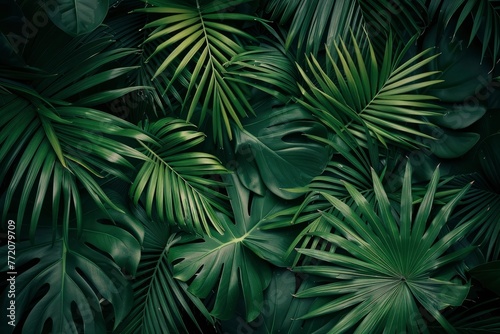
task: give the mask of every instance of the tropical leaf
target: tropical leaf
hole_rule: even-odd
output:
[[[145,44],[158,39],[163,41],[149,57],[150,60],[163,50],[168,49],[170,53],[157,70],[152,79],[157,77],[166,70],[171,71],[170,79],[166,84],[165,92],[168,92],[181,75],[189,78],[187,90],[183,99],[182,110],[187,112],[186,120],[190,121],[197,107],[201,106],[199,124],[203,123],[206,117],[210,113],[215,142],[222,144],[224,134],[232,139],[232,129],[230,121],[241,127],[240,119],[252,111],[244,92],[238,83],[226,80],[226,70],[223,65],[233,57],[245,50],[237,41],[241,39],[251,41],[255,38],[234,25],[228,25],[226,21],[240,21],[253,22],[260,19],[251,15],[229,12],[227,8],[246,2],[246,0],[237,0],[224,2],[216,1],[201,2],[197,0],[193,2],[154,0],[147,2],[155,6],[136,10],[143,13],[160,14],[164,17],[147,24],[144,28],[154,28]],[[173,61],[180,60],[178,64]]]
[[[411,185],[411,167],[407,163],[401,196],[400,214],[394,216],[387,195],[376,174],[372,171],[373,185],[379,213],[375,212],[371,204],[353,186],[346,182],[345,186],[355,201],[358,213],[334,197],[326,196],[343,214],[345,221],[327,213],[323,215],[335,228],[338,234],[319,232],[315,234],[331,244],[331,250],[297,249],[300,253],[320,261],[318,265],[297,267],[295,271],[329,278],[329,283],[310,288],[297,294],[299,298],[322,296],[331,296],[329,301],[313,309],[301,318],[309,318],[345,310],[342,318],[328,333],[342,333],[356,326],[355,333],[378,332],[403,332],[416,333],[427,330],[419,309],[419,304],[449,332],[455,332],[440,312],[447,307],[461,305],[469,290],[469,283],[464,284],[459,278],[453,278],[458,273],[451,265],[464,259],[474,247],[468,247],[448,252],[451,246],[464,237],[474,221],[469,222],[439,237],[451,212],[469,187],[463,189],[431,218],[434,197],[439,179],[439,170],[436,170],[415,216],[413,212],[413,199]]]
[[[333,79],[328,76],[323,67],[313,55],[307,60],[308,70],[298,67],[305,82],[305,87],[301,87],[304,100],[297,100],[335,132],[347,130],[357,137],[360,143],[366,143],[366,134],[363,127],[366,126],[372,135],[383,145],[390,143],[408,147],[417,147],[422,145],[416,138],[433,139],[415,128],[415,125],[429,123],[422,120],[421,117],[436,115],[434,111],[437,107],[429,102],[434,97],[416,93],[417,90],[433,85],[440,80],[427,80],[434,72],[415,73],[438,55],[428,56],[431,48],[403,62],[403,58],[411,44],[411,41],[400,51],[393,55],[394,46],[390,38],[387,43],[381,65],[376,61],[373,47],[368,43],[369,53],[365,58],[355,39],[353,39],[353,52],[343,43],[336,48],[339,59],[339,65],[330,60],[335,74]]]
[[[293,199],[299,197],[300,193],[288,191],[291,188],[304,187],[316,176],[322,172],[329,158],[329,149],[322,143],[313,141],[306,136],[311,136],[323,138],[327,138],[327,130],[312,117],[309,112],[297,104],[282,105],[278,100],[265,97],[252,105],[258,116],[245,119],[244,129],[235,128],[235,151],[238,164],[236,171],[243,184],[256,193],[263,195],[266,187],[275,194],[285,199]]]
[[[48,2],[49,1],[40,2],[41,6],[55,25],[65,32],[73,36],[82,35],[90,32],[97,28],[103,21],[106,16],[109,7],[108,0],[55,0]]]
[[[376,1],[341,1],[301,0],[288,1],[280,0],[271,0],[268,4],[266,10],[271,13],[271,20],[279,19],[279,24],[285,24],[291,21],[286,42],[287,49],[294,45],[297,49],[299,63],[303,54],[317,56],[319,52],[324,46],[336,58],[335,43],[349,40],[351,32],[354,32],[355,38],[359,40],[366,31],[373,40],[377,40],[377,44],[381,43],[382,49],[389,31],[396,31],[402,35],[412,36],[421,31],[426,23],[424,2],[420,0],[409,3],[404,2]]]
[[[439,20],[447,26],[451,24],[453,31],[453,37],[457,32],[467,30],[468,37],[467,46],[471,45],[475,38],[479,38],[482,43],[481,51],[483,59],[489,50],[493,59],[497,59],[500,49],[500,2],[497,0],[478,0],[464,1],[432,0],[429,5],[431,15],[439,14]]]
[[[245,52],[233,56],[229,62],[225,64],[228,68],[229,80],[246,84],[259,89],[278,99],[284,103],[289,102],[292,96],[296,96],[300,93],[297,84],[299,77],[297,69],[294,65],[293,59],[286,51],[282,45],[283,42],[275,43],[266,41],[260,45],[253,47],[251,46],[247,47]]]
[[[233,176],[231,185],[228,190],[235,217],[234,224],[226,215],[218,214],[219,220],[225,231],[224,235],[213,234],[211,238],[207,237],[192,243],[190,235],[181,239],[181,244],[173,245],[167,258],[174,264],[174,277],[184,282],[191,281],[189,285],[189,291],[200,298],[204,298],[215,290],[215,301],[210,313],[215,317],[221,319],[227,319],[231,317],[238,299],[242,296],[245,307],[245,319],[252,322],[261,312],[260,306],[263,300],[263,292],[269,284],[272,276],[270,263],[280,266],[288,266],[291,262],[284,256],[289,243],[295,236],[290,230],[275,232],[261,231],[260,226],[267,216],[283,208],[287,203],[275,197],[269,192],[264,196],[259,196],[251,193],[239,183],[237,177]]]
[[[455,188],[470,182],[473,182],[472,186],[461,202],[461,208],[456,213],[454,218],[458,219],[460,225],[474,218],[476,222],[470,234],[472,243],[480,246],[486,258],[490,260],[498,260],[500,257],[500,246],[497,241],[500,236],[500,227],[498,223],[500,216],[500,195],[487,179],[477,174],[472,175],[456,176],[450,186]]]
[[[59,229],[55,238],[53,229],[40,228],[37,232],[36,244],[26,241],[16,242],[16,268],[18,272],[16,279],[16,323],[22,326],[23,333],[42,333],[44,327],[54,333],[76,332],[82,329],[86,333],[105,333],[107,324],[102,309],[107,303],[113,306],[114,328],[124,319],[132,306],[133,295],[131,287],[121,269],[133,275],[139,262],[143,235],[142,227],[127,213],[123,213],[113,209],[102,211],[91,204],[91,198],[83,199],[86,210],[83,214],[83,226],[80,232],[75,228]],[[6,290],[3,297],[3,307],[7,306]],[[7,272],[5,264],[1,271]]]
[[[8,214],[14,200],[17,210],[17,227],[20,232],[26,214],[31,211],[29,234],[33,240],[42,207],[52,207],[54,229],[58,221],[68,226],[71,209],[75,211],[77,225],[81,226],[80,186],[91,195],[97,205],[104,209],[104,203],[118,210],[94,179],[112,175],[128,180],[126,172],[134,167],[126,158],[147,159],[145,155],[116,138],[128,138],[150,142],[154,141],[138,128],[127,122],[91,107],[110,101],[140,87],[132,87],[95,91],[96,86],[103,85],[134,70],[134,68],[115,68],[108,70],[101,69],[137,51],[133,49],[106,50],[113,42],[107,38],[95,40],[65,37],[51,41],[48,35],[56,30],[52,26],[46,34],[42,34],[32,43],[44,42],[50,51],[37,55],[31,55],[32,63],[45,71],[45,75],[24,71],[25,81],[31,81],[30,85],[0,77],[0,101],[2,112],[0,119],[0,162],[0,178],[11,175],[10,181],[6,182],[5,199],[3,203],[3,218]],[[66,43],[64,48],[58,43]],[[34,210],[26,210],[31,205]]]
[[[133,282],[134,296],[134,303],[131,311],[123,322],[114,332],[119,333],[181,333],[193,333],[189,330],[190,326],[184,316],[187,315],[192,323],[198,328],[199,332],[203,332],[200,324],[194,313],[194,305],[208,321],[213,324],[213,320],[200,300],[187,291],[188,284],[174,279],[172,271],[172,266],[166,258],[171,247],[176,241],[175,234],[171,233],[167,225],[154,222],[148,219],[144,210],[139,207],[135,209],[135,215],[141,220],[145,228],[145,236],[139,266]]]
[[[209,225],[215,228],[219,233],[223,233],[224,230],[215,212],[220,211],[230,216],[230,212],[225,207],[225,201],[227,197],[219,190],[224,186],[222,182],[208,176],[225,175],[227,171],[216,157],[203,152],[195,152],[189,151],[205,140],[205,135],[195,130],[194,126],[182,120],[169,118],[163,118],[153,123],[145,122],[143,130],[158,140],[158,144],[143,145],[143,154],[149,158],[143,162],[130,189],[130,195],[136,205],[142,197],[147,213],[152,218],[155,211],[161,222],[165,220],[187,231],[201,234],[210,233]]]
[[[428,29],[422,39],[422,49],[435,48],[441,55],[428,63],[424,68],[425,71],[438,71],[432,77],[432,79],[437,79],[442,81],[426,89],[426,93],[438,97],[441,101],[452,103],[463,102],[469,105],[480,105],[482,100],[486,100],[481,96],[481,90],[488,87],[492,79],[491,70],[493,63],[491,59],[487,59],[481,60],[480,43],[474,40],[468,48],[464,41],[467,35],[464,31],[454,34],[451,25],[445,29],[439,24],[435,24]]]
[[[488,262],[478,266],[472,268],[469,272],[472,277],[480,282],[486,288],[494,292],[500,297],[500,260]]]
[[[294,298],[293,294],[297,292],[297,283],[299,279],[303,280],[298,289],[299,292],[309,287],[313,286],[313,277],[297,277],[290,271],[282,269],[275,269],[270,283],[264,294],[264,299],[261,307],[262,311],[258,318],[251,322],[247,323],[242,322],[240,314],[236,312],[236,317],[227,321],[222,321],[222,329],[226,332],[230,332],[236,330],[238,332],[249,332],[257,334],[266,334],[279,333],[292,334],[301,332],[306,333],[319,333],[332,327],[338,319],[330,317],[321,317],[310,319],[296,319],[301,315],[306,313],[316,300],[312,298],[304,299]]]

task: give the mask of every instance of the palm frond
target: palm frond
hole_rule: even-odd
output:
[[[203,332],[201,325],[195,314],[195,308],[211,323],[215,323],[201,301],[196,297],[188,292],[188,284],[174,279],[172,266],[167,257],[169,250],[180,239],[173,234],[167,225],[151,221],[141,207],[136,207],[135,214],[142,222],[145,228],[145,235],[141,257],[137,272],[132,284],[134,292],[134,303],[131,311],[121,325],[115,329],[114,333],[181,333],[192,333],[185,317],[185,314],[198,329],[200,333]]]
[[[114,79],[130,73],[134,68],[127,67],[102,69],[136,52],[133,48],[106,50],[113,42],[105,38],[93,40],[64,38],[58,39],[51,38],[56,29],[48,27],[48,31],[32,43],[44,42],[48,50],[37,54],[30,54],[31,62],[44,71],[46,75],[33,75],[27,84],[9,79],[0,78],[2,114],[0,118],[1,137],[0,160],[2,164],[0,175],[2,179],[9,173],[13,176],[6,186],[2,216],[6,217],[14,200],[17,207],[18,228],[20,232],[28,206],[33,206],[30,219],[29,235],[33,239],[42,208],[52,207],[54,227],[61,220],[67,229],[71,210],[75,212],[77,225],[81,227],[81,216],[80,187],[83,187],[102,210],[106,202],[111,207],[118,209],[102,190],[95,179],[113,175],[124,179],[128,178],[125,172],[134,168],[127,158],[148,159],[141,153],[116,138],[127,138],[150,142],[154,141],[138,128],[127,122],[91,107],[106,103],[122,95],[140,88],[134,87],[113,88],[96,91],[95,87],[104,86]],[[59,49],[61,41],[67,48]]]
[[[280,24],[286,24],[291,20],[288,36],[286,42],[286,49],[290,48],[292,44],[298,49],[298,62],[302,64],[303,54],[317,57],[320,50],[325,47],[336,60],[335,43],[350,40],[352,31],[356,39],[359,40],[365,32],[369,34],[373,41],[376,41],[376,47],[381,46],[382,50],[390,30],[395,31],[399,34],[411,36],[420,33],[426,23],[424,1],[403,2],[377,1],[357,1],[353,0],[345,1],[297,0],[293,1],[273,0],[268,3],[266,10],[271,13],[271,20],[278,19]]]
[[[324,68],[313,55],[307,59],[307,70],[298,66],[306,86],[301,88],[304,100],[298,100],[335,132],[349,130],[363,145],[367,140],[363,129],[365,125],[372,136],[385,146],[389,143],[409,147],[418,147],[423,145],[418,139],[432,140],[432,137],[414,128],[419,124],[428,124],[421,117],[436,115],[434,111],[438,107],[429,101],[435,98],[417,93],[418,89],[430,86],[441,81],[426,79],[437,72],[417,72],[438,55],[428,56],[432,49],[426,50],[403,62],[403,58],[412,42],[408,43],[400,52],[393,53],[394,46],[391,39],[387,42],[382,63],[378,65],[373,48],[368,42],[369,54],[364,58],[358,43],[353,39],[353,53],[343,42],[335,47],[339,58],[339,65],[331,61],[335,75],[330,79]]]
[[[341,210],[344,220],[325,212],[324,217],[335,229],[337,233],[313,233],[331,244],[331,249],[321,250],[306,248],[297,249],[300,253],[320,261],[319,265],[296,267],[296,271],[328,278],[330,282],[306,290],[296,295],[300,298],[322,296],[331,296],[329,301],[317,306],[301,318],[308,318],[345,310],[344,316],[328,333],[343,333],[357,325],[356,332],[405,332],[416,333],[425,329],[418,306],[420,305],[446,329],[454,331],[439,311],[449,306],[460,306],[469,291],[469,285],[454,279],[455,269],[442,270],[447,266],[462,260],[474,247],[463,248],[446,253],[450,246],[465,237],[474,222],[470,220],[460,228],[451,231],[439,238],[440,233],[448,220],[450,214],[469,187],[464,188],[435,214],[431,216],[440,171],[436,170],[415,216],[413,212],[413,199],[411,185],[411,166],[407,164],[402,188],[399,215],[394,214],[386,193],[376,174],[372,171],[373,186],[378,209],[378,214],[367,199],[346,181],[345,187],[354,199],[358,213],[334,197],[328,199]]]
[[[489,50],[495,63],[497,61],[500,49],[500,2],[496,0],[450,1],[437,0],[432,0],[430,6],[432,16],[439,11],[439,15],[445,26],[453,22],[454,24],[454,35],[461,29],[467,29],[469,36],[468,45],[470,45],[475,38],[479,38],[482,42],[482,58],[486,56]],[[470,26],[468,21],[472,21]]]
[[[190,151],[205,139],[205,135],[195,130],[195,126],[182,120],[169,118],[164,118],[153,123],[145,122],[143,130],[157,140],[158,144],[142,145],[144,155],[148,157],[141,166],[130,189],[130,195],[136,204],[142,199],[145,205],[146,211],[151,218],[155,212],[160,221],[166,221],[179,227],[184,230],[195,233],[210,233],[209,226],[214,227],[219,233],[223,233],[223,229],[216,214],[216,210],[231,215],[225,204],[227,197],[219,190],[225,186],[221,181],[209,177],[228,173],[217,158],[207,153]]]
[[[183,98],[182,111],[187,112],[186,120],[190,121],[197,107],[201,106],[199,123],[202,124],[210,111],[215,142],[222,144],[224,134],[232,138],[230,119],[241,128],[240,118],[247,116],[248,112],[252,112],[251,107],[247,101],[243,90],[238,83],[226,80],[226,70],[223,65],[233,57],[245,50],[234,36],[250,41],[254,40],[253,36],[222,21],[246,21],[253,22],[259,18],[245,14],[233,13],[225,11],[230,7],[246,1],[237,1],[200,3],[200,2],[186,4],[180,1],[169,2],[163,1],[147,1],[154,6],[136,10],[138,12],[160,14],[164,17],[147,24],[144,29],[154,28],[145,44],[159,39],[163,41],[147,59],[155,58],[162,50],[170,50],[168,57],[164,60],[154,75],[153,80],[165,71],[169,71],[169,79],[166,83],[165,92],[169,92],[173,84],[182,76],[189,78],[187,90]]]

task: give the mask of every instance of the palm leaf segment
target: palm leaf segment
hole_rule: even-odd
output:
[[[415,129],[415,125],[424,123],[421,117],[435,115],[435,105],[429,102],[433,97],[416,93],[415,91],[435,84],[439,80],[427,80],[434,72],[415,73],[438,55],[427,57],[430,49],[418,54],[403,63],[403,58],[412,42],[408,43],[400,52],[393,54],[393,45],[391,37],[387,42],[382,62],[378,65],[373,48],[369,42],[368,53],[364,55],[358,45],[357,41],[353,38],[352,46],[353,52],[343,42],[336,48],[339,64],[338,66],[328,51],[327,54],[333,67],[334,75],[331,79],[314,56],[307,60],[309,74],[305,69],[299,68],[306,85],[301,88],[305,101],[298,101],[308,108],[335,132],[348,130],[362,143],[366,143],[366,136],[364,126],[385,146],[387,141],[395,144],[412,147],[421,145],[415,137],[431,139],[431,137]]]
[[[215,213],[216,210],[231,215],[224,205],[227,197],[219,191],[223,186],[222,182],[205,177],[228,173],[218,159],[209,154],[201,152],[190,152],[188,151],[206,139],[204,134],[195,130],[193,125],[178,119],[165,118],[153,123],[145,123],[144,130],[157,139],[158,144],[143,145],[143,154],[149,158],[142,165],[130,190],[130,194],[136,204],[143,198],[148,215],[152,217],[154,211],[162,222],[165,218],[169,222],[187,231],[201,234],[205,232],[210,233],[209,222],[220,234],[224,231]]]
[[[111,49],[112,41],[106,38],[89,41],[81,38],[68,40],[50,39],[48,34],[39,42],[46,42],[46,50],[56,50],[55,54],[48,51],[34,55],[32,61],[46,71],[44,75],[33,75],[29,73],[19,73],[12,78],[18,81],[0,77],[0,107],[2,111],[0,118],[0,180],[12,172],[3,204],[3,214],[4,220],[13,202],[17,204],[17,227],[19,232],[30,202],[34,203],[31,215],[29,233],[33,240],[42,208],[52,208],[54,227],[62,216],[63,225],[68,225],[70,214],[76,214],[76,223],[81,227],[82,211],[79,186],[83,186],[99,207],[104,210],[104,203],[120,211],[102,190],[95,179],[111,175],[127,180],[124,170],[134,167],[126,158],[146,159],[145,155],[114,138],[124,137],[151,142],[150,138],[133,125],[118,118],[92,108],[140,88],[132,87],[104,90],[95,93],[91,87],[107,84],[111,80],[133,71],[134,67],[114,68],[103,72],[102,67],[111,65],[116,61],[135,53],[135,49]],[[29,86],[21,82],[21,78],[32,80]],[[51,197],[51,202],[43,200]]]
[[[187,111],[187,121],[191,119],[196,108],[201,104],[201,110],[199,123],[202,124],[207,114],[211,109],[214,138],[222,145],[224,130],[231,139],[232,135],[230,119],[241,127],[239,119],[246,116],[248,111],[252,110],[239,83],[225,80],[226,72],[224,66],[232,57],[244,51],[243,47],[227,36],[233,35],[249,40],[255,40],[252,36],[232,26],[219,22],[223,20],[231,20],[256,21],[256,17],[243,14],[226,12],[229,7],[240,4],[245,1],[215,1],[205,5],[196,0],[196,6],[190,6],[180,1],[166,1],[156,0],[147,2],[157,7],[144,8],[136,11],[163,15],[165,17],[147,24],[144,28],[155,28],[145,43],[162,38],[167,39],[159,45],[149,58],[166,49],[171,49],[170,53],[157,70],[153,80],[166,70],[173,70],[165,91],[169,91],[175,81],[182,76],[190,78],[184,98],[182,110]]]
[[[497,59],[500,49],[500,2],[497,0],[485,0],[453,1],[433,0],[430,4],[430,11],[431,15],[439,10],[443,22],[447,25],[451,22],[455,23],[454,35],[461,29],[461,27],[465,26],[468,18],[472,19],[472,27],[466,26],[468,31],[470,28],[468,46],[477,37],[481,39],[482,43],[482,57],[485,58],[488,48],[494,60]]]
[[[199,332],[203,332],[192,310],[193,305],[204,315],[207,320],[213,323],[212,319],[202,302],[196,297],[187,291],[188,287],[186,283],[173,279],[172,266],[167,257],[171,247],[179,239],[170,233],[170,229],[163,224],[151,221],[142,208],[136,206],[135,216],[141,220],[145,227],[145,234],[141,254],[141,260],[133,283],[134,293],[134,303],[131,311],[121,325],[116,329],[116,333],[190,333],[187,317],[191,319],[192,323],[198,328]]]
[[[311,288],[297,294],[297,297],[333,296],[329,301],[317,306],[303,317],[309,318],[348,309],[342,318],[329,333],[342,333],[358,324],[355,333],[389,332],[406,332],[415,333],[424,330],[418,304],[422,306],[450,332],[454,332],[439,311],[451,305],[460,305],[468,293],[469,285],[452,278],[456,275],[455,269],[446,266],[463,259],[474,247],[468,247],[448,252],[451,246],[462,239],[475,221],[471,221],[447,233],[444,228],[450,213],[469,187],[464,188],[436,213],[432,221],[430,217],[435,193],[439,179],[439,170],[435,172],[414,219],[413,213],[410,164],[407,164],[402,188],[400,214],[394,216],[385,191],[376,175],[373,171],[373,185],[378,206],[378,214],[367,200],[349,183],[344,184],[356,203],[356,210],[333,196],[323,194],[343,214],[344,220],[325,212],[324,217],[339,233],[318,232],[314,234],[331,244],[331,250],[299,249],[300,253],[321,261],[320,265],[296,267],[297,271],[321,276],[331,279],[330,283]]]

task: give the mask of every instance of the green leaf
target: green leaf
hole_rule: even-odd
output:
[[[429,150],[435,155],[440,158],[449,159],[461,157],[474,147],[480,139],[480,134],[471,132],[464,132],[452,130],[444,128],[439,129],[424,125],[421,125],[422,132],[423,132],[433,136],[436,140],[429,143]]]
[[[137,223],[127,215],[110,209],[110,211],[117,226],[110,221],[106,213],[87,205],[83,217],[84,224],[79,238],[77,228],[72,228],[67,233],[58,233],[54,240],[50,229],[40,229],[37,234],[36,244],[26,241],[17,243],[16,263],[17,269],[26,266],[16,277],[16,311],[17,319],[26,319],[22,326],[23,333],[42,333],[43,325],[51,318],[51,331],[60,333],[78,330],[76,325],[80,322],[86,333],[101,333],[107,329],[101,307],[104,300],[113,306],[115,328],[124,319],[132,306],[133,296],[131,286],[121,271],[121,268],[134,275],[140,256],[142,240],[128,231],[130,227],[134,228]],[[1,271],[7,271],[5,266]]]
[[[248,118],[244,123],[244,129],[235,129],[235,150],[237,161],[245,161],[236,171],[241,180],[262,180],[265,186],[275,194],[285,199],[293,199],[299,197],[300,193],[289,192],[289,188],[296,188],[305,186],[316,176],[322,172],[329,158],[329,152],[325,145],[311,140],[307,136],[323,137],[327,136],[326,128],[320,124],[305,110],[299,105],[293,104],[282,106],[277,100],[266,98],[253,105],[258,115],[254,118]],[[259,185],[257,181],[245,181],[246,186],[254,184]],[[252,186],[251,190],[259,193],[259,189]],[[249,165],[256,166],[251,169],[245,166]]]
[[[500,296],[500,261],[493,261],[474,267],[469,271],[470,275],[481,283],[485,287]]]
[[[144,155],[148,157],[141,165],[129,192],[136,205],[142,198],[147,214],[152,218],[154,212],[159,218],[190,232],[199,233],[210,233],[209,226],[215,227],[218,233],[222,233],[224,229],[219,222],[215,212],[218,210],[230,215],[225,202],[226,197],[220,190],[224,184],[213,177],[228,173],[216,157],[203,152],[192,152],[191,150],[200,144],[205,138],[204,134],[195,130],[193,125],[182,120],[169,118],[164,118],[153,123],[146,122],[143,129],[153,137],[158,139],[158,144],[147,145],[142,143]]]
[[[139,266],[132,284],[134,291],[134,304],[126,318],[114,332],[119,333],[135,333],[139,331],[148,332],[178,332],[182,329],[185,333],[189,332],[190,325],[185,316],[186,314],[194,325],[202,332],[199,321],[195,315],[195,308],[199,310],[204,317],[212,323],[214,322],[202,302],[188,291],[188,285],[173,278],[172,264],[168,260],[167,255],[171,248],[180,239],[171,233],[168,225],[151,221],[143,209],[139,207],[135,211],[135,216],[139,218],[145,227],[145,236]],[[161,318],[157,315],[161,313]]]
[[[194,119],[201,125],[209,115],[214,137],[214,141],[220,145],[224,142],[223,138],[232,138],[233,132],[230,120],[241,128],[240,119],[253,112],[246,98],[240,83],[233,81],[227,80],[227,71],[223,65],[229,61],[232,57],[244,51],[239,39],[246,40],[254,40],[253,36],[227,23],[233,20],[240,20],[248,22],[260,21],[260,19],[250,15],[228,12],[227,8],[247,1],[238,1],[219,3],[215,6],[209,3],[186,3],[182,1],[174,1],[170,3],[160,2],[151,2],[155,6],[136,10],[136,12],[155,13],[163,16],[144,27],[159,27],[152,31],[145,43],[149,43],[158,39],[163,41],[149,57],[149,59],[156,57],[158,53],[166,50],[170,51],[154,74],[153,79],[165,72],[170,74],[164,93],[168,92],[176,85],[180,78],[188,78],[186,84],[187,88],[182,99],[182,112],[186,113],[186,120],[190,121],[194,116],[195,112],[200,112]],[[200,106],[201,110],[197,111]]]
[[[73,36],[82,35],[90,32],[97,28],[103,21],[106,16],[109,7],[108,0],[54,0],[54,1],[42,3],[42,7],[55,25],[65,32]]]
[[[432,60],[425,69],[429,71],[441,71],[432,77],[443,81],[426,90],[426,92],[437,97],[444,102],[460,102],[465,101],[469,104],[475,105],[479,102],[476,96],[483,88],[488,86],[491,81],[491,76],[490,72],[492,65],[489,59],[485,59],[481,61],[480,43],[474,40],[469,46],[465,32],[453,33],[453,29],[450,25],[447,29],[443,29],[438,25],[433,25],[426,33],[423,39],[423,48],[436,48],[436,51],[442,53],[439,57]]]
[[[441,113],[441,115],[429,118],[433,123],[443,127],[456,130],[465,128],[469,126],[477,121],[483,117],[486,112],[486,107],[479,105],[474,105],[472,106],[464,104],[441,104],[445,109]]]
[[[372,44],[368,41],[367,52],[363,53],[359,45],[360,41],[353,39],[351,51],[344,42],[335,47],[339,60],[335,62],[330,52],[326,52],[330,63],[323,65],[312,55],[307,61],[307,67],[298,67],[305,84],[301,89],[304,101],[298,100],[335,133],[347,130],[356,137],[360,144],[367,145],[365,127],[369,130],[369,134],[385,146],[389,143],[407,147],[423,146],[415,137],[429,141],[433,138],[417,129],[416,125],[429,123],[422,120],[422,117],[436,115],[434,109],[439,108],[432,103],[433,96],[416,93],[420,89],[434,85],[441,81],[428,79],[436,72],[417,72],[438,55],[429,56],[430,48],[403,62],[403,58],[412,41],[408,42],[404,48],[393,55],[393,41],[390,37],[385,46],[385,52],[381,64],[377,62]],[[334,73],[333,80],[327,73],[328,67]]]
[[[408,189],[411,169],[406,168],[405,185],[401,194],[402,210],[406,211],[402,217],[390,209],[387,194],[375,174],[373,184],[377,206],[375,212],[366,198],[346,182],[346,187],[355,199],[355,204],[351,208],[334,198],[330,199],[341,212],[345,220],[328,213],[323,213],[324,218],[335,228],[335,232],[318,232],[312,233],[330,244],[328,249],[312,249],[302,248],[297,251],[315,261],[322,261],[320,265],[304,265],[294,268],[300,273],[322,276],[326,282],[297,293],[297,297],[304,298],[327,296],[326,300],[301,317],[305,319],[340,312],[343,316],[327,333],[342,333],[355,328],[355,332],[363,333],[374,332],[404,332],[417,333],[423,330],[419,304],[447,330],[450,326],[440,313],[445,307],[462,305],[471,285],[458,279],[448,279],[457,274],[456,269],[447,267],[451,263],[460,263],[472,248],[453,251],[449,248],[466,235],[473,221],[469,221],[460,229],[454,230],[443,236],[439,236],[448,218],[449,213],[463,195],[467,188],[454,196],[448,204],[441,208],[429,224],[438,173],[429,186],[424,201],[420,206],[415,221],[408,211],[413,197]],[[394,224],[402,218],[406,219],[398,226]],[[446,249],[451,251],[448,255],[442,255]]]
[[[271,279],[271,270],[270,263],[281,266],[291,265],[285,254],[290,241],[294,238],[294,234],[287,230],[281,231],[261,231],[260,227],[264,219],[269,215],[283,208],[285,202],[274,197],[268,192],[265,197],[253,195],[233,177],[233,183],[228,188],[228,193],[231,199],[235,218],[234,224],[226,215],[218,214],[220,222],[225,231],[223,235],[216,234],[196,241],[172,246],[169,255],[169,261],[174,263],[174,277],[184,282],[192,280],[189,286],[189,291],[200,298],[205,298],[214,290],[216,299],[210,314],[220,319],[228,319],[233,314],[234,308],[239,298],[243,299],[245,306],[245,319],[252,322],[262,310],[259,306],[263,303],[263,292],[269,284]],[[188,237],[182,239],[193,239]]]

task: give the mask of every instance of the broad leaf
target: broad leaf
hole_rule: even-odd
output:
[[[281,266],[291,265],[289,261],[285,256],[286,249],[295,235],[288,230],[279,232],[271,231],[262,231],[260,227],[264,219],[269,215],[283,208],[287,203],[278,199],[268,192],[265,196],[253,195],[233,177],[233,183],[228,188],[235,217],[234,224],[226,215],[218,214],[220,222],[225,231],[223,235],[213,234],[212,238],[206,237],[195,242],[189,242],[190,237],[184,238],[188,243],[172,246],[169,255],[169,261],[174,262],[174,277],[184,282],[192,280],[188,290],[200,298],[206,298],[211,292],[215,291],[215,303],[210,313],[215,317],[221,319],[229,319],[239,298],[243,299],[245,306],[245,319],[252,322],[261,312],[260,306],[263,300],[263,292],[271,280],[271,268],[270,263]]]
[[[109,7],[108,0],[49,0],[41,1],[42,7],[56,26],[67,33],[74,36],[86,34],[97,28],[103,21],[106,16]]]
[[[140,259],[142,232],[137,223],[130,215],[111,210],[106,213],[94,208],[87,202],[88,211],[83,214],[84,225],[81,231],[81,237],[75,228],[58,234],[54,240],[51,229],[39,229],[35,245],[28,241],[16,243],[16,268],[23,268],[16,277],[16,313],[19,325],[21,319],[26,319],[22,326],[23,333],[42,333],[43,326],[50,318],[51,332],[56,333],[76,332],[80,328],[87,333],[102,333],[106,331],[106,324],[102,310],[103,305],[109,303],[113,306],[115,328],[123,320],[132,307],[133,296],[131,287],[121,270],[134,274]],[[110,213],[117,227],[108,219]],[[3,308],[8,300],[4,298]]]
[[[327,134],[326,128],[320,124],[303,108],[298,104],[280,105],[277,100],[266,98],[255,104],[254,109],[257,113],[257,117],[245,120],[243,129],[235,129],[235,151],[237,160],[241,165],[236,171],[243,183],[250,189],[261,194],[263,190],[259,186],[261,182],[275,194],[285,199],[292,199],[298,197],[302,194],[290,192],[290,188],[304,187],[316,176],[322,172],[329,158],[329,151],[323,143],[316,142],[306,136],[312,136],[326,138]]]
[[[306,299],[294,298],[294,295],[297,291],[297,286],[298,280],[303,280],[298,290],[299,292],[312,286],[314,278],[306,275],[296,277],[294,273],[281,269],[274,269],[271,282],[265,292],[264,299],[261,306],[262,311],[258,318],[251,322],[247,323],[243,322],[238,308],[235,318],[222,322],[222,329],[226,332],[234,332],[232,331],[260,334],[264,334],[283,333],[287,334],[304,333],[319,333],[332,327],[339,318],[333,317],[321,317],[310,319],[296,319],[301,315],[307,313],[311,306],[321,298],[316,299],[310,298]]]

